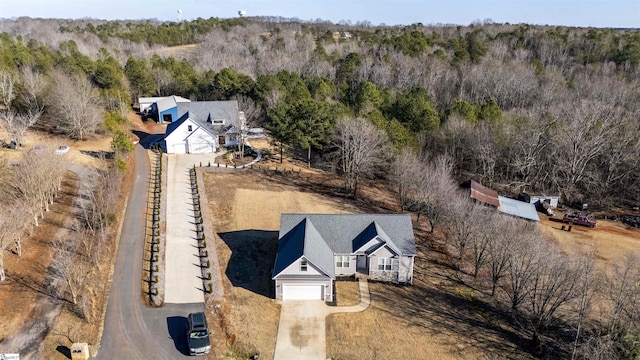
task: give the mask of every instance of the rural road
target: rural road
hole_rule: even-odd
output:
[[[184,334],[186,325],[186,317],[190,312],[204,311],[204,303],[182,304],[168,304],[161,308],[148,308],[141,304],[141,280],[146,220],[145,214],[148,191],[150,171],[149,159],[145,150],[141,145],[136,145],[133,154],[136,166],[134,183],[131,190],[121,231],[117,255],[107,308],[101,345],[96,359],[176,359],[186,355]]]

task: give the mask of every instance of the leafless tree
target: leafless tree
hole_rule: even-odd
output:
[[[572,301],[579,298],[580,275],[579,266],[574,255],[562,254],[558,248],[547,243],[540,253],[536,256],[538,261],[533,269],[529,282],[525,285],[527,289],[525,301],[526,305],[526,318],[532,332],[532,340],[535,347],[540,346],[540,335],[556,322],[561,315],[560,311],[563,307],[567,307]]]
[[[44,92],[48,85],[48,83],[43,74],[32,68],[25,66],[20,70],[22,90],[19,96],[19,101],[26,113],[28,117],[35,119],[34,122],[38,120],[41,115],[44,111],[45,104],[44,97]]]
[[[509,305],[512,312],[517,311],[529,295],[531,290],[530,285],[535,272],[543,255],[543,250],[544,243],[540,236],[534,233],[527,233],[523,241],[514,243],[508,265],[509,270],[504,284],[502,287],[509,299]]]
[[[21,114],[17,113],[13,110],[7,110],[3,111],[0,111],[0,126],[11,136],[11,142],[17,147],[21,147],[23,139],[27,130],[35,124],[39,118],[40,114],[38,113],[32,115],[30,114]]]
[[[592,247],[587,253],[578,255],[575,263],[578,277],[577,292],[578,299],[577,308],[577,317],[576,334],[573,346],[572,355],[572,360],[578,355],[578,346],[584,321],[589,312],[600,277],[595,268],[595,248]]]
[[[159,96],[169,96],[171,91],[171,85],[173,78],[171,74],[168,70],[162,69],[156,69],[151,70],[152,74],[157,85],[156,92]]]
[[[4,263],[4,254],[6,250],[10,243],[11,232],[9,224],[11,223],[12,219],[9,218],[4,208],[0,208],[0,282],[6,280],[6,277]]]
[[[582,100],[575,103],[565,105],[557,115],[562,121],[562,130],[557,133],[555,139],[558,145],[558,152],[557,161],[558,185],[564,195],[568,197],[575,195],[574,191],[577,185],[588,180],[594,175],[589,170],[597,156],[603,153],[616,131],[621,126],[620,119],[620,111],[604,103]]]
[[[492,235],[488,242],[487,250],[488,254],[487,265],[489,269],[491,281],[491,296],[495,296],[495,293],[498,286],[508,274],[510,261],[513,252],[515,248],[513,245],[526,240],[522,235],[522,230],[520,222],[513,221],[513,219],[501,217],[495,217],[495,226],[491,228],[498,231],[492,231]]]
[[[409,188],[410,192],[408,196],[416,200],[416,211],[426,215],[429,219],[431,231],[438,225],[442,225],[450,221],[450,217],[452,213],[453,204],[458,204],[468,200],[461,197],[462,195],[456,192],[457,186],[452,178],[453,164],[451,158],[446,155],[440,155],[431,160],[422,160],[426,162],[424,167],[416,169],[420,172],[415,174],[414,181]]]
[[[70,300],[74,305],[78,303],[78,296],[87,276],[87,272],[83,265],[83,262],[78,258],[72,241],[65,239],[58,238],[53,242],[54,254],[54,260],[55,274],[57,278],[63,285],[58,287],[58,295],[65,299],[65,294],[68,290],[70,296]]]
[[[49,211],[49,206],[52,202],[60,189],[62,179],[66,170],[65,158],[54,154],[55,146],[49,145],[39,145],[39,146],[27,152],[16,168],[12,184],[21,200],[28,210],[33,220],[34,226],[40,225],[38,219],[43,216],[45,211]]]
[[[54,75],[54,81],[52,93],[49,99],[49,107],[52,116],[56,118],[61,129],[69,136],[75,139],[82,140],[96,131],[103,120],[103,115],[100,106],[100,99],[96,90],[86,77],[80,76],[68,76],[59,72]]]
[[[239,110],[244,112],[245,114],[247,125],[249,127],[258,127],[262,125],[265,116],[264,109],[260,106],[253,100],[249,97],[240,95],[233,97],[238,103]]]
[[[608,333],[613,334],[619,329],[640,329],[640,256],[636,251],[628,255],[620,266],[615,267],[614,275],[607,278],[608,287],[605,293],[611,303],[611,309],[608,318]]]
[[[4,70],[0,70],[0,94],[2,97],[2,101],[4,108],[10,110],[12,101],[15,99],[14,79],[12,75],[8,71]]]
[[[333,142],[337,150],[337,160],[343,176],[346,190],[350,192],[353,196],[357,195],[358,186],[359,180],[363,177],[372,175],[378,168],[384,164],[384,160],[388,155],[388,139],[387,135],[384,131],[379,129],[369,121],[361,118],[350,119],[346,118],[339,120],[336,127],[336,132]]]
[[[409,149],[404,149],[394,158],[390,168],[390,179],[394,182],[397,187],[397,194],[401,207],[402,212],[416,202],[416,192],[418,184],[418,179],[425,170],[425,167],[422,161]]]
[[[490,254],[489,251],[490,245],[496,235],[500,231],[496,226],[497,219],[500,215],[488,209],[481,208],[480,211],[476,211],[471,214],[471,218],[465,221],[473,221],[478,228],[476,231],[476,235],[471,238],[470,251],[472,257],[473,267],[473,277],[477,277],[480,271],[489,261]]]

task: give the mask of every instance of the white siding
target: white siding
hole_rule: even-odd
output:
[[[412,284],[413,272],[413,265],[414,257],[401,257],[399,260],[398,278],[398,282],[404,283],[408,283]]]
[[[293,263],[288,267],[281,272],[278,276],[285,275],[325,275],[324,273],[311,263],[312,262],[307,261],[307,271],[305,272],[300,271],[300,264],[301,258]]]
[[[372,254],[370,256],[372,259],[381,257],[386,258],[393,257],[396,255],[385,245],[377,250]]]
[[[166,147],[168,153],[200,153],[215,152],[216,147],[218,146],[217,137],[211,135],[198,126],[195,122],[190,119],[186,119],[182,124],[165,137]],[[189,127],[191,127],[191,131],[189,131]]]
[[[335,275],[338,276],[347,276],[354,275],[356,272],[356,256],[348,255],[334,255],[334,261]],[[349,259],[349,266],[347,267],[338,267],[337,264],[338,258],[340,258],[340,256],[347,256]]]
[[[358,249],[354,249],[356,253],[362,253],[370,251],[374,248],[378,246],[383,241],[379,240],[376,236],[363,245]]]

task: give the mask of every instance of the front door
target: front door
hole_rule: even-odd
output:
[[[357,259],[356,270],[366,269],[367,267],[367,256],[365,255],[357,255]]]

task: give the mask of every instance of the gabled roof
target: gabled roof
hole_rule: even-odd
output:
[[[499,202],[498,195],[497,191],[489,188],[473,180],[468,180],[461,184],[461,187],[465,188],[470,189],[470,197],[475,200],[479,202],[487,204],[495,207],[499,207],[500,203]]]
[[[173,95],[175,96],[171,96],[162,98],[156,102],[157,110],[159,112],[161,112],[171,108],[175,107],[179,104],[191,103],[190,102],[190,100],[177,96]]]
[[[236,100],[230,101],[214,101],[192,102],[177,103],[178,115],[178,119],[167,126],[165,137],[170,134],[183,123],[188,119],[192,120],[200,128],[204,130],[211,135],[215,136],[222,133],[229,132],[228,129],[234,129],[238,119],[238,105]],[[226,123],[223,125],[214,125],[210,122],[216,119],[224,119]]]
[[[392,250],[398,254],[401,254],[401,252],[391,239],[377,222],[374,221],[352,241],[352,252],[355,252],[363,246],[372,239],[377,237],[383,240]]]
[[[358,248],[368,241],[377,236],[383,240],[396,253],[407,256],[416,256],[416,251],[412,224],[410,215],[384,214],[282,214],[280,227],[278,252],[274,269],[275,276],[294,261],[304,255],[310,261],[322,268],[326,266],[328,271],[334,272],[333,254],[351,254]]]
[[[208,127],[202,125],[194,121],[190,118],[188,113],[185,114],[176,121],[173,122],[168,125],[165,134],[165,138],[178,128],[188,120],[192,121],[198,127],[185,138],[187,138],[197,130],[199,129],[204,131],[214,138],[218,134],[212,129]]]
[[[278,248],[273,274],[275,276],[284,270],[303,256],[310,262],[331,278],[335,278],[335,271],[333,265],[333,254],[327,245],[323,240],[318,231],[308,219],[303,219],[279,239]]]
[[[515,216],[529,220],[536,221],[540,221],[538,214],[534,205],[530,203],[517,200],[501,196],[499,196],[500,206],[498,207],[498,211],[510,215]]]
[[[152,103],[156,103],[161,100],[167,98],[173,98],[176,103],[185,102],[190,102],[190,100],[179,96],[173,95],[172,96],[164,97],[142,97],[138,98],[138,103],[141,104],[145,103],[146,104]]]
[[[184,103],[178,103],[178,117],[181,117],[188,112],[190,118],[203,126],[209,127],[217,132],[215,133],[221,133],[223,129],[231,125],[238,125],[238,103],[234,100],[228,101],[203,101]],[[217,119],[225,119],[225,125],[213,125],[212,121]]]

